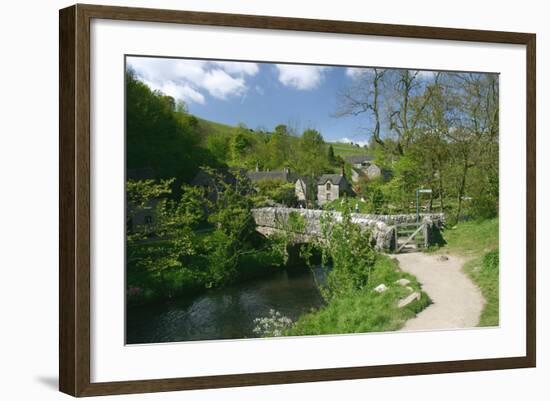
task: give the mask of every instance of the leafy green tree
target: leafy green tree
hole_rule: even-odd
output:
[[[132,70],[127,70],[126,75],[126,129],[127,169],[152,168],[156,177],[163,178],[177,177],[178,182],[191,180],[201,164],[214,164],[215,160],[207,150],[199,145],[200,140],[196,118],[187,114],[184,107],[176,102],[172,97],[166,96],[158,91],[153,91],[145,84],[138,79]]]
[[[217,182],[216,186],[218,190],[214,199],[209,202],[209,210],[208,221],[215,226],[215,231],[207,240],[207,257],[209,261],[210,280],[208,286],[216,286],[224,284],[234,279],[238,271],[238,265],[241,257],[248,251],[247,246],[255,233],[255,222],[251,212],[253,205],[251,194],[252,190],[247,179],[236,172],[236,183],[228,182],[219,174],[212,170],[206,169]]]
[[[267,162],[265,163],[267,168],[272,169],[285,167],[289,163],[291,151],[291,138],[286,125],[280,124],[276,126],[276,127],[267,144],[268,156]]]
[[[331,165],[335,165],[336,164],[336,160],[333,147],[331,143],[328,148],[327,155],[328,161]]]
[[[216,134],[209,134],[206,140],[206,147],[212,154],[216,159],[224,163],[228,163],[230,156],[230,136],[223,134]]]
[[[294,207],[298,202],[295,192],[295,188],[293,183],[289,183],[279,180],[275,180],[265,179],[267,180],[262,180],[257,183],[258,195],[257,201],[259,206],[269,204],[270,201],[290,207]]]
[[[177,292],[189,285],[194,286],[201,280],[201,274],[185,263],[185,258],[196,255],[196,236],[194,228],[198,222],[204,218],[202,205],[197,201],[204,197],[201,188],[184,186],[181,199],[177,201],[170,198],[172,194],[171,186],[175,179],[157,181],[151,180],[134,181],[130,179],[127,183],[127,214],[131,220],[145,208],[154,208],[153,212],[154,218],[150,224],[136,225],[128,225],[127,230],[127,256],[128,282],[129,288],[139,289],[142,296],[156,290],[158,296],[171,297]]]
[[[328,162],[325,149],[325,143],[321,134],[317,130],[311,129],[305,130],[300,138],[297,157],[297,169],[309,177],[315,177],[328,170]]]
[[[328,274],[326,285],[322,290],[323,297],[328,300],[362,289],[367,285],[372,268],[376,260],[376,253],[371,245],[371,233],[367,230],[362,230],[360,226],[352,222],[350,208],[346,198],[345,207],[342,213],[342,220],[337,220],[328,212],[322,216],[322,236],[318,244],[322,251],[324,264],[332,263],[332,268]]]

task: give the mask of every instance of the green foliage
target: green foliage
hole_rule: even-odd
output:
[[[259,181],[256,185],[257,187],[257,197],[255,201],[258,207],[268,205],[273,202],[284,205],[288,207],[293,207],[297,205],[298,201],[295,192],[295,188],[293,183],[289,183],[276,179],[268,179]]]
[[[205,248],[209,271],[209,280],[207,287],[217,286],[232,281],[235,277],[237,273],[238,263],[238,241],[223,230],[216,230],[208,237],[205,243]]]
[[[329,163],[325,151],[325,143],[322,136],[318,131],[311,129],[306,129],[303,133],[299,141],[297,155],[297,169],[304,175],[312,177],[316,177],[326,171],[330,171]]]
[[[252,274],[252,270],[258,273],[259,269],[252,268],[255,259],[250,256],[257,252],[253,246],[255,227],[251,212],[252,202],[247,181],[240,177],[237,184],[224,182],[222,175],[213,170],[208,170],[216,182],[218,190],[214,199],[208,200],[202,188],[182,185],[177,197],[173,195],[170,186],[174,180],[163,180],[158,183],[152,180],[138,181],[128,181],[127,185],[129,217],[133,216],[153,201],[156,206],[154,225],[146,230],[139,226],[129,226],[127,234],[127,259],[129,299],[135,301],[168,297],[188,291],[197,291],[201,288],[207,288],[224,285],[241,276],[241,267],[243,260],[248,270],[243,273],[242,277]],[[203,226],[208,222],[214,227],[205,232],[199,231],[198,226]],[[275,263],[272,257],[271,262],[263,267],[267,270]]]
[[[322,236],[319,242],[319,246],[322,251],[324,265],[331,263],[332,267],[327,277],[326,285],[322,290],[324,298],[328,300],[341,296],[349,292],[360,290],[366,286],[369,281],[369,276],[377,255],[371,244],[371,233],[367,230],[363,230],[356,224],[352,223],[350,207],[346,202],[341,221],[337,221],[329,212],[322,216]]]
[[[230,137],[223,134],[219,134],[215,133],[208,136],[206,140],[206,147],[212,154],[216,159],[226,164],[229,160],[228,158],[230,154]]]
[[[249,195],[252,191],[247,180],[243,177],[237,176],[237,184],[228,183],[224,181],[222,177],[218,175],[218,180],[217,187],[222,189],[217,192],[214,200],[209,203],[209,210],[208,221],[214,225],[216,229],[225,233],[228,237],[237,241],[245,241],[249,239],[255,228],[255,224],[251,212],[253,205],[252,199]],[[216,177],[216,173],[211,171],[211,175]]]
[[[382,191],[378,188],[374,188],[370,193],[369,201],[370,201],[371,208],[371,212],[375,214],[379,214],[383,213],[383,208],[385,204],[385,199]]]
[[[485,191],[485,193],[481,192],[472,200],[471,205],[469,210],[469,214],[473,217],[477,219],[489,219],[497,217],[498,211],[498,203],[495,202],[496,198]]]
[[[300,237],[306,233],[306,221],[304,216],[294,211],[291,211],[286,219],[280,218],[276,223],[278,230],[271,236],[270,241],[271,247],[273,254],[278,256],[282,260],[282,264],[288,265],[290,255],[289,248],[292,246],[298,246],[298,254],[308,265],[315,245],[309,242],[305,243]]]
[[[317,311],[313,311],[300,317],[290,329],[286,330],[283,334],[292,336],[303,335],[336,334],[393,331],[402,327],[404,323],[431,303],[427,295],[421,291],[421,298],[404,308],[397,308],[398,300],[406,296],[410,293],[407,289],[395,283],[399,278],[406,278],[412,281],[409,285],[415,291],[420,291],[420,286],[414,277],[398,270],[395,261],[383,255],[378,255],[371,272],[371,279],[369,284],[360,290],[349,292],[329,301],[327,305]],[[380,284],[385,284],[388,288],[384,293],[378,293],[372,289]]]
[[[270,135],[269,139],[265,145],[265,159],[262,164],[265,169],[275,169],[285,167],[290,163],[291,146],[294,138],[291,137],[286,126],[281,124],[276,126],[274,132]]]
[[[231,139],[231,149],[233,161],[242,159],[246,154],[249,149],[250,149],[252,142],[249,137],[249,134],[245,126],[240,126],[238,130],[234,133]]]
[[[333,146],[334,145],[330,144],[329,145],[327,153],[328,162],[332,165],[336,164],[336,159]]]
[[[206,163],[215,164],[215,160],[207,150],[199,145],[200,140],[196,118],[185,113],[186,108],[181,105],[177,106],[174,99],[157,91],[153,91],[136,77],[130,69],[126,74],[126,153],[128,169],[149,168],[153,169],[158,178],[178,177],[178,181],[188,181],[196,174],[200,165]]]

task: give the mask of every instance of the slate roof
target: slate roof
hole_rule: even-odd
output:
[[[246,173],[251,182],[256,182],[264,180],[280,180],[286,182],[289,180],[289,174],[285,171],[251,171]]]
[[[346,161],[352,164],[358,164],[362,163],[366,161],[373,161],[374,159],[374,157],[367,155],[352,155],[354,156],[349,156],[345,158]]]
[[[326,182],[330,180],[332,184],[337,185],[339,185],[342,180],[345,179],[343,175],[337,174],[324,174],[319,177],[318,182],[319,185],[324,185]]]

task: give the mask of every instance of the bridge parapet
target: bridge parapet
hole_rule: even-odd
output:
[[[342,213],[333,211],[328,211],[305,209],[270,207],[253,209],[252,213],[260,232],[267,234],[272,233],[279,229],[286,226],[289,220],[289,216],[294,213],[303,217],[305,225],[302,238],[318,236],[322,234],[321,217],[324,215],[329,215],[336,221],[342,221]],[[372,245],[379,250],[391,250],[395,249],[395,225],[416,222],[416,215],[412,214],[386,215],[363,214],[354,213],[350,214],[353,222],[363,228],[372,230]],[[444,221],[444,215],[440,213],[434,214],[420,214],[422,222],[426,223],[426,228],[429,232],[436,228],[440,228]]]

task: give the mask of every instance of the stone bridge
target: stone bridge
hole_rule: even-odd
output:
[[[305,225],[303,232],[296,234],[296,242],[308,242],[322,234],[321,221],[321,216],[327,214],[337,221],[341,221],[343,216],[340,212],[304,209],[273,207],[266,207],[251,210],[257,226],[257,231],[267,236],[281,231],[284,227],[288,227],[289,216],[294,213],[303,216]],[[365,229],[371,230],[372,236],[372,245],[378,250],[393,251],[396,247],[395,232],[397,224],[416,223],[416,214],[381,215],[352,213],[351,218],[353,223]],[[439,230],[444,222],[444,215],[440,213],[420,214],[420,222],[424,224],[424,236],[430,241],[435,230]]]

